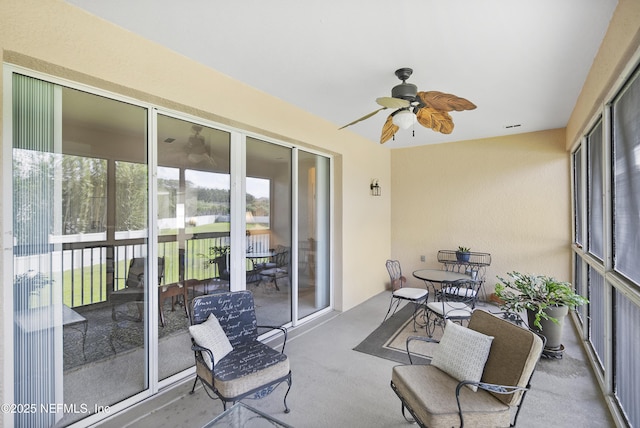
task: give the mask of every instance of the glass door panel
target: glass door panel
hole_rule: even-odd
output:
[[[329,246],[330,179],[329,158],[305,152],[299,150],[298,158],[298,318],[302,318],[322,309],[329,307],[330,303]]]
[[[62,426],[83,418],[104,406],[112,405],[149,388],[148,375],[145,316],[147,264],[129,265],[135,256],[144,260],[147,247],[147,109],[20,75],[14,74],[12,99],[14,244],[13,254],[14,296],[14,391],[17,403],[43,405],[66,404],[55,411],[16,415],[15,426],[49,426],[57,423]],[[129,288],[126,276],[136,272],[134,288]]]
[[[164,275],[158,288],[159,304],[158,349],[159,379],[164,379],[194,365],[193,354],[190,350],[187,314],[190,302],[194,296],[229,288],[228,262],[230,227],[230,134],[225,132],[163,115],[158,115],[158,177],[157,181],[158,197],[158,257],[164,264]]]
[[[247,138],[246,149],[246,249],[246,288],[253,292],[256,303],[256,315],[260,325],[283,325],[291,322],[292,282],[291,255],[292,248],[291,195],[291,149],[252,138]]]

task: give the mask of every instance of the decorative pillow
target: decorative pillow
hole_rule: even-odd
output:
[[[214,360],[214,364],[216,364],[229,353],[234,350],[219,322],[213,314],[210,314],[207,320],[201,324],[193,325],[189,327],[190,334],[198,345],[208,349],[213,353]],[[211,370],[213,366],[208,353],[202,351],[202,353],[205,362]]]
[[[446,326],[441,341],[434,351],[431,364],[458,380],[480,381],[489,353],[491,345],[494,337],[485,335],[476,331],[466,328],[447,320]],[[465,385],[474,391],[477,391],[477,385]]]

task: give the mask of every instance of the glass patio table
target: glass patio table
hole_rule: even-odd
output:
[[[274,427],[289,428],[293,428],[292,426],[279,421],[268,415],[241,402],[238,402],[225,411],[210,422],[203,426],[203,428],[221,427],[238,428],[242,427],[251,428]]]

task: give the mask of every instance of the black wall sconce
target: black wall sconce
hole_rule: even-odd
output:
[[[378,182],[378,179],[373,179],[370,185],[371,193],[372,196],[381,196],[381,189]]]

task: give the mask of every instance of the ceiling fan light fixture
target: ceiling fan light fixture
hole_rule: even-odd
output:
[[[401,129],[405,130],[409,128],[416,123],[417,119],[415,114],[410,111],[405,109],[400,111],[393,116],[393,123]]]

